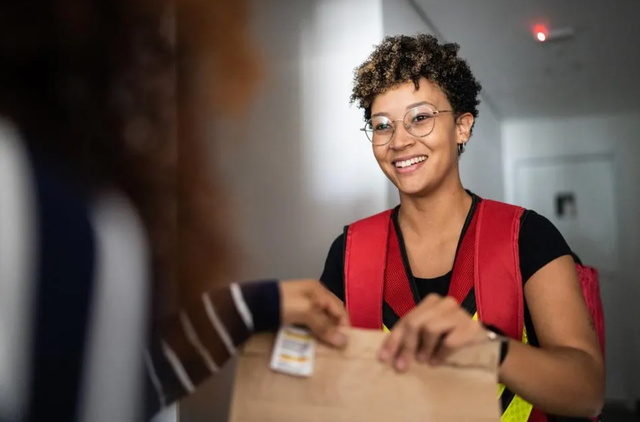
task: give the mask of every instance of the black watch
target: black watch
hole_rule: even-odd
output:
[[[496,327],[492,325],[484,325],[486,329],[493,333],[494,333],[498,336],[497,340],[499,340],[501,345],[500,349],[499,364],[501,366],[506,358],[509,348],[509,343],[508,339],[501,330]]]

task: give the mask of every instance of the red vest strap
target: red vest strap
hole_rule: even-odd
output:
[[[476,294],[472,289],[474,285],[475,275],[475,242],[478,219],[477,209],[461,241],[457,255],[455,259],[451,282],[449,288],[448,295],[456,299],[458,303],[462,305],[468,295]]]
[[[524,322],[524,304],[519,261],[518,238],[522,208],[489,200],[482,200],[462,241],[453,273],[449,294],[461,304],[474,286],[479,319],[485,323],[498,327],[507,335],[517,339],[521,338]],[[407,313],[415,304],[402,262],[397,237],[391,221],[392,209],[352,224],[347,231],[345,253],[345,302],[354,327],[377,329],[382,327],[382,306],[383,297],[400,317]]]
[[[524,211],[524,208],[489,200],[484,200],[479,204],[477,212],[478,220],[475,239],[475,284],[478,318],[486,324],[498,327],[507,335],[516,339],[522,339],[524,320],[524,309],[523,286],[519,262],[519,237],[520,219]]]
[[[345,241],[345,300],[351,323],[355,327],[373,329],[382,329],[382,312],[385,266],[387,259],[387,247],[389,235],[389,225],[392,209],[352,224],[348,228]]]
[[[600,293],[599,282],[599,277],[598,270],[594,268],[580,264],[576,264],[576,267],[584,298],[586,303],[596,330],[600,344],[602,355],[605,356],[605,324],[603,307]]]
[[[404,264],[400,247],[400,243],[392,219],[389,219],[389,232],[385,273],[384,300],[400,319],[402,318],[416,306],[416,304]]]

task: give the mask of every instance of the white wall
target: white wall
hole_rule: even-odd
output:
[[[473,134],[464,153],[461,157],[460,170],[462,182],[466,188],[483,197],[500,201],[504,200],[504,177],[502,169],[503,155],[501,137],[501,123],[492,111],[481,103]]]
[[[254,0],[255,28],[263,55],[267,60],[267,76],[254,104],[243,118],[225,122],[218,135],[226,140],[215,153],[236,203],[237,221],[243,232],[240,237],[246,253],[253,263],[248,276],[303,277],[319,277],[331,241],[341,233],[345,224],[386,206],[386,181],[373,159],[370,145],[359,130],[363,125],[361,112],[348,104],[352,85],[353,69],[370,54],[371,46],[382,38],[382,17],[379,2],[368,0],[325,0],[293,2],[286,0]]]
[[[379,0],[253,0],[254,29],[267,68],[264,83],[253,104],[244,116],[217,122],[215,134],[218,138],[212,154],[221,171],[232,200],[235,213],[229,224],[238,229],[238,240],[245,255],[244,277],[249,278],[276,277],[280,278],[319,277],[330,245],[347,223],[384,209],[387,199],[387,182],[373,158],[370,144],[359,130],[363,125],[362,113],[355,107],[348,106],[354,68],[367,57],[372,47],[382,38],[382,12]],[[226,420],[233,370],[225,367],[225,372],[181,406],[180,420],[186,422]]]
[[[614,194],[617,209],[618,233],[619,269],[612,280],[602,280],[602,294],[605,311],[607,342],[607,399],[612,400],[630,400],[640,397],[640,369],[637,364],[640,350],[640,331],[637,327],[640,309],[635,302],[640,293],[640,264],[637,258],[640,251],[640,187],[640,167],[636,165],[640,152],[640,143],[637,136],[637,123],[640,119],[640,114],[575,118],[571,119],[514,121],[505,122],[503,128],[503,144],[506,200],[511,202],[515,201],[515,167],[519,159],[527,158],[590,154],[611,154],[614,161]]]
[[[497,200],[504,200],[504,188],[502,163],[501,123],[499,117],[488,107],[482,102],[479,108],[479,115],[474,128],[474,132],[460,161],[460,170],[462,182],[466,188],[481,196]],[[383,0],[384,35],[389,36],[401,34],[408,35],[414,35],[420,33],[427,33],[439,37],[440,41],[455,42],[455,39],[441,39],[439,28],[429,27],[420,17],[407,0]],[[389,184],[389,205],[394,206],[398,202],[396,188]],[[464,50],[460,54],[464,59]],[[446,31],[442,36],[447,37]]]

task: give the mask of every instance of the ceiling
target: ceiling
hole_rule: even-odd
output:
[[[450,42],[461,44],[461,55],[468,60],[476,76],[483,86],[483,100],[503,119],[570,116],[617,113],[640,109],[640,1],[626,0],[611,2],[595,0],[412,0],[413,5],[437,34]],[[566,41],[539,43],[533,37],[533,26],[539,23],[547,24],[550,29],[572,27],[576,36]]]

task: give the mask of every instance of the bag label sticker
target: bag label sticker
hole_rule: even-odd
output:
[[[280,329],[276,338],[271,360],[270,368],[275,371],[295,376],[308,377],[313,373],[315,357],[316,343],[309,331],[301,328],[290,326],[285,326]]]

